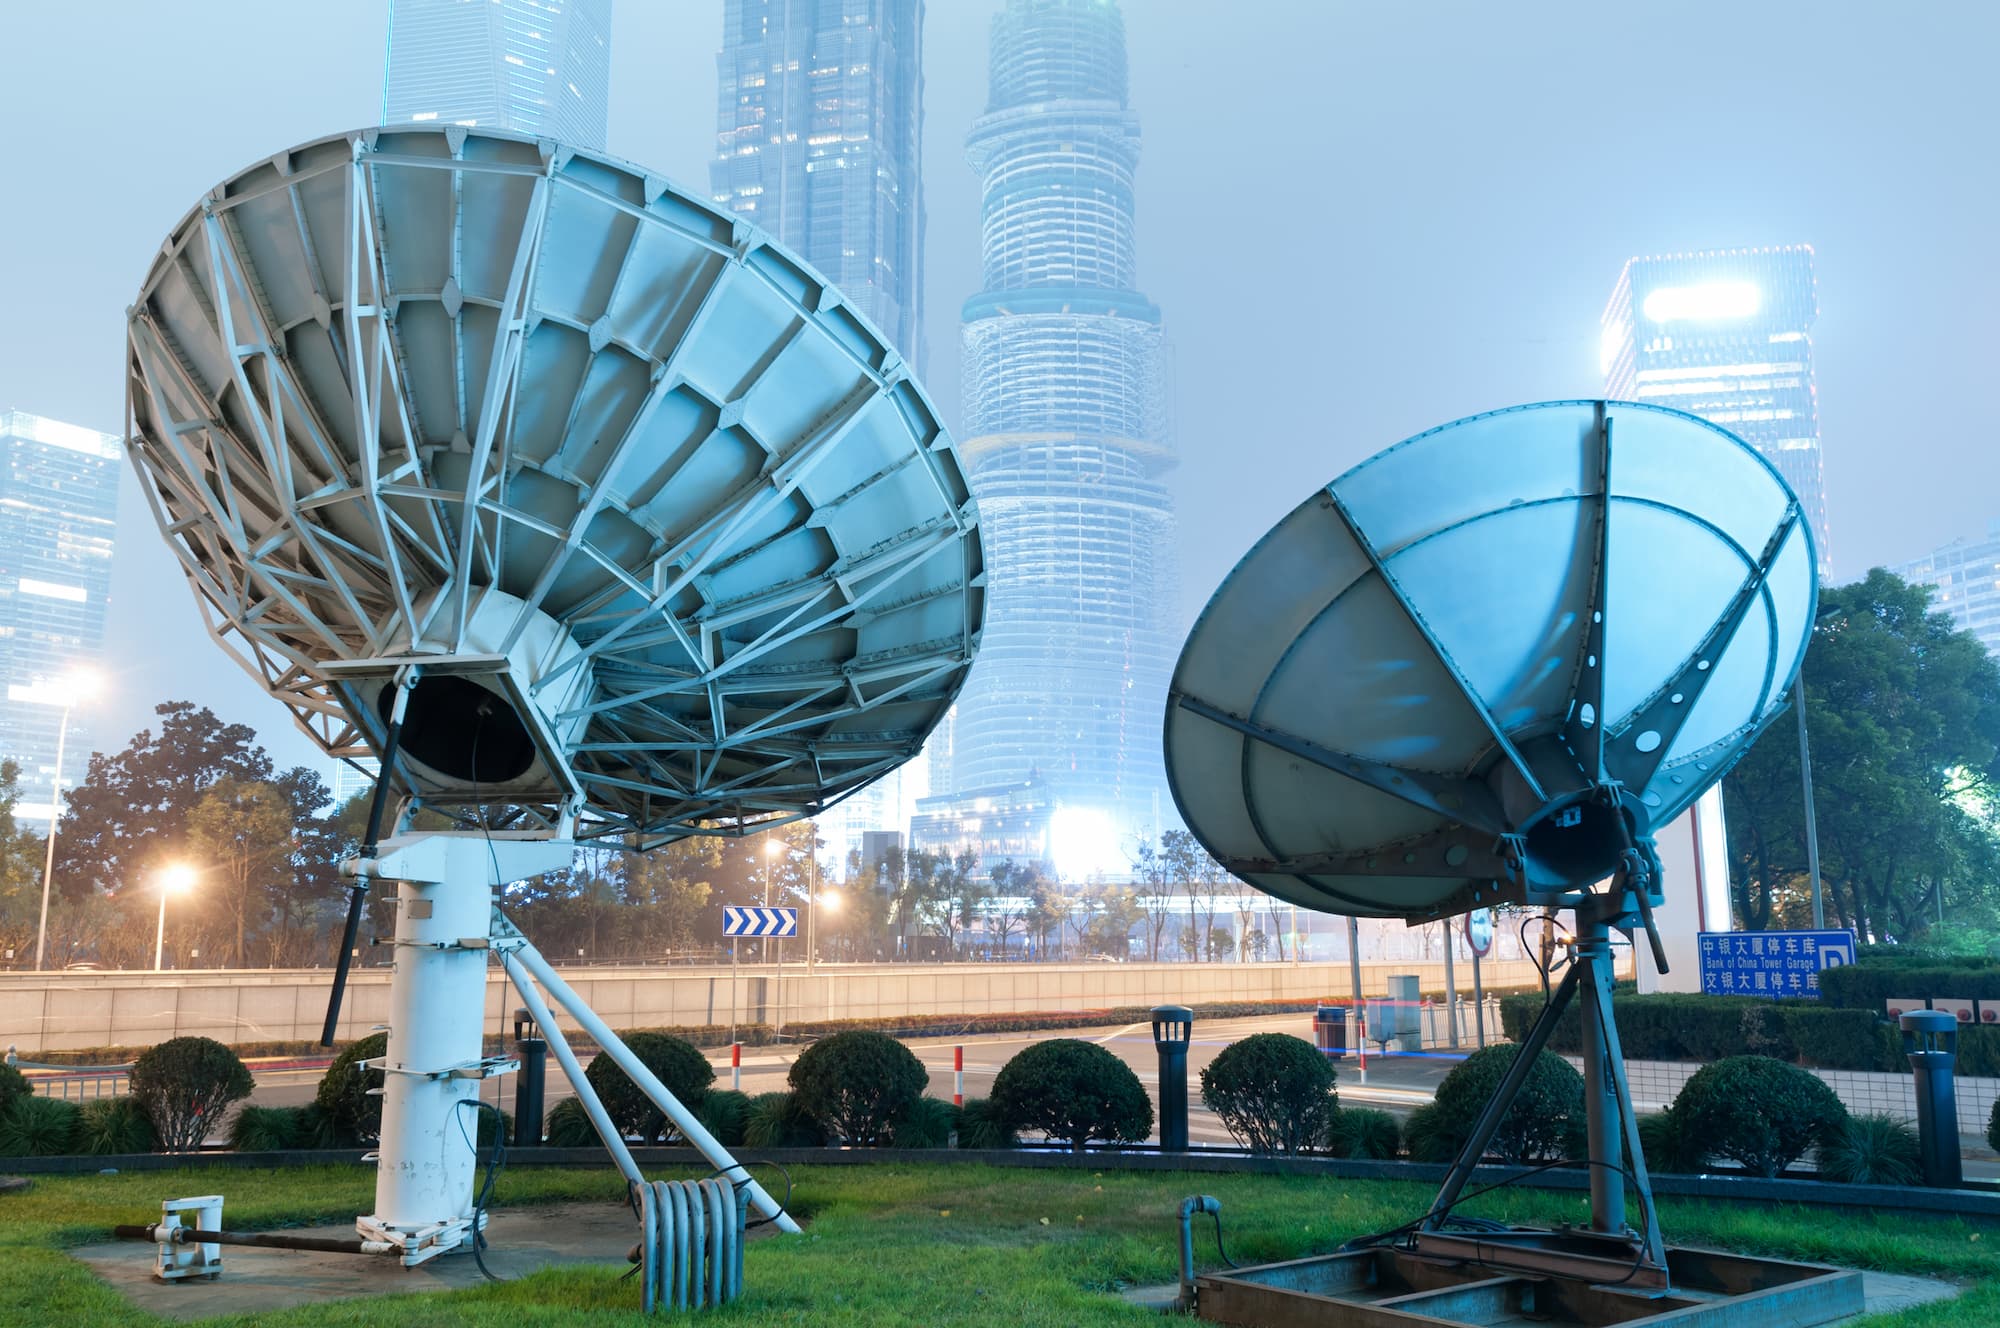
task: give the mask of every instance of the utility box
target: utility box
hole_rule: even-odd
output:
[[[1388,1029],[1393,1035],[1393,1050],[1405,1053],[1416,1053],[1422,1050],[1420,978],[1415,975],[1393,975],[1388,978],[1390,1024]]]
[[[1318,1049],[1331,1059],[1342,1059],[1347,1053],[1346,1040],[1348,1009],[1344,1007],[1320,1005],[1316,1008],[1314,1018],[1314,1041]]]
[[[1185,1152],[1188,1148],[1187,1054],[1192,1032],[1192,1010],[1186,1006],[1164,1005],[1153,1008],[1151,1025],[1159,1061],[1159,1123],[1160,1145],[1163,1152]]]

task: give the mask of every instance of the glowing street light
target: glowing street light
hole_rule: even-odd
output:
[[[158,876],[159,908],[153,971],[157,973],[163,971],[163,942],[167,900],[171,894],[184,894],[192,887],[195,877],[195,871],[186,865],[174,864],[163,869]]]
[[[43,683],[20,696],[9,698],[40,701],[61,706],[54,775],[52,781],[50,826],[47,839],[37,939],[35,969],[41,972],[45,966],[48,913],[58,826],[63,808],[62,776],[67,730],[72,709],[80,702],[91,700],[101,689],[101,682],[95,671],[77,667],[62,679]]]

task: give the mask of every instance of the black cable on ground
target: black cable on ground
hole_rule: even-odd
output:
[[[1218,1254],[1225,1265],[1232,1269],[1237,1269],[1242,1266],[1229,1257],[1224,1246],[1219,1212],[1210,1212],[1214,1225]]]
[[[483,1262],[483,1250],[488,1246],[484,1234],[484,1221],[499,1174],[504,1169],[506,1158],[506,1133],[504,1116],[500,1109],[480,1099],[462,1099],[454,1105],[454,1117],[469,1146],[477,1156],[476,1138],[466,1132],[463,1119],[457,1112],[467,1106],[473,1107],[475,1122],[480,1111],[492,1112],[495,1123],[495,1137],[488,1156],[485,1178],[475,1198],[473,1208],[473,1252],[476,1265],[483,1276],[489,1281],[502,1282],[513,1280],[494,1275]]]

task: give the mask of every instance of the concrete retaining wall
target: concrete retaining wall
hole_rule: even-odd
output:
[[[613,1028],[717,1024],[744,1023],[904,1016],[918,1014],[1051,1012],[1131,1006],[1328,998],[1344,1003],[1352,989],[1349,967],[1343,963],[822,965],[808,978],[802,965],[703,968],[586,966],[561,970],[564,978]],[[14,1045],[22,1054],[100,1046],[145,1047],[174,1036],[203,1035],[228,1043],[313,1040],[320,1033],[331,978],[326,969],[234,972],[0,974],[0,1049]],[[388,1018],[389,971],[385,968],[357,970],[350,982],[339,1035],[343,1041],[363,1036]],[[1390,974],[1417,974],[1426,992],[1444,990],[1443,964],[1400,961],[1363,963],[1363,991],[1372,998],[1385,994]],[[484,1021],[487,1032],[504,1031],[518,1002],[497,967],[489,973]],[[1531,985],[1539,980],[1530,963],[1487,962],[1483,976],[1489,988]],[[1457,975],[1469,992],[1470,974],[1462,964]]]

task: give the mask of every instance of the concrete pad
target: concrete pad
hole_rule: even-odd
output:
[[[223,1246],[223,1271],[219,1279],[163,1283],[153,1278],[156,1246],[136,1241],[118,1241],[70,1251],[139,1310],[172,1319],[191,1320],[225,1314],[254,1314],[348,1298],[459,1289],[484,1281],[469,1251],[440,1256],[408,1270],[389,1257]],[[484,1261],[496,1276],[512,1279],[551,1265],[590,1263],[627,1267],[627,1253],[638,1240],[639,1228],[628,1207],[618,1203],[548,1205],[490,1212]],[[300,1236],[353,1238],[352,1222],[285,1231]]]

